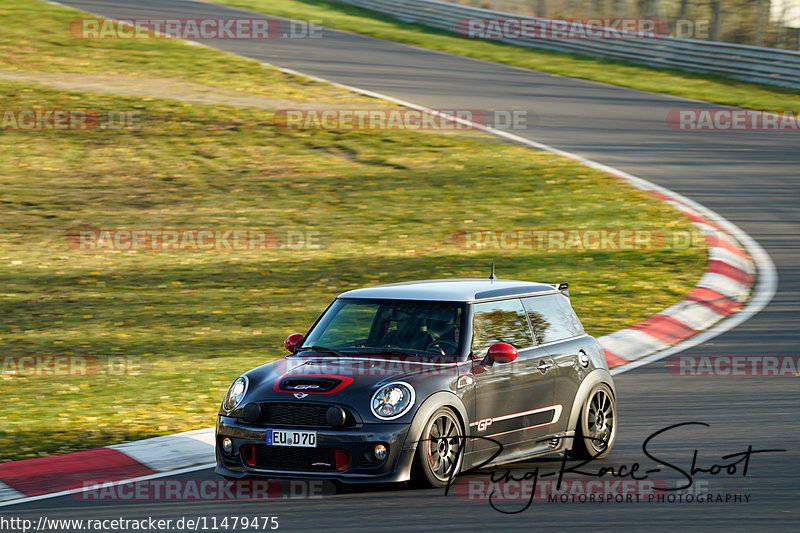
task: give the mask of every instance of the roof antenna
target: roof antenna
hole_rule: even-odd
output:
[[[488,279],[493,280],[497,279],[495,275],[495,264],[496,263],[492,262],[491,269],[490,278]]]

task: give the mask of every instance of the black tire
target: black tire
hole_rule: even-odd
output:
[[[463,452],[459,454],[459,449],[463,447],[463,429],[456,415],[449,408],[443,407],[433,413],[424,426],[419,438],[416,452],[412,479],[416,485],[438,487],[445,487],[450,478],[459,472],[463,459]]]
[[[584,403],[576,426],[573,446],[569,453],[570,457],[574,459],[597,459],[605,457],[610,451],[615,441],[617,430],[617,418],[615,398],[609,386],[600,383],[591,390]]]

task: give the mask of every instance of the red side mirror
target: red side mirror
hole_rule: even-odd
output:
[[[295,349],[302,343],[304,339],[303,335],[299,334],[300,333],[296,333],[288,336],[284,343],[285,348],[291,353],[295,353]]]
[[[515,347],[507,343],[501,343],[497,343],[491,346],[488,351],[488,357],[494,361],[500,363],[508,363],[513,361],[518,357],[518,353]]]

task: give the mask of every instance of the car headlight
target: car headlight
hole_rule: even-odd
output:
[[[372,412],[377,418],[384,420],[390,420],[395,419],[403,415],[414,404],[415,394],[413,387],[407,383],[401,382],[394,382],[383,387],[376,392],[373,396],[370,404]]]
[[[241,376],[235,380],[229,388],[223,401],[223,407],[226,411],[230,411],[236,408],[243,398],[247,390],[248,384],[248,380],[246,376]]]

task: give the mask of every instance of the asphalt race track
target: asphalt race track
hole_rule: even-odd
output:
[[[707,206],[742,228],[765,248],[778,268],[779,290],[767,308],[742,325],[686,353],[717,355],[800,355],[800,248],[797,241],[800,230],[800,132],[686,132],[669,130],[664,120],[669,110],[680,108],[707,108],[716,106],[459,57],[325,28],[323,39],[278,39],[266,41],[216,40],[205,44],[261,61],[430,107],[443,109],[526,110],[538,118],[527,128],[513,133],[604,163],[665,186]],[[68,496],[1,508],[0,516],[87,518],[278,516],[281,531],[494,531],[584,527],[599,530],[789,530],[800,529],[800,423],[800,380],[789,377],[680,377],[669,374],[661,360],[616,377],[621,423],[616,446],[609,457],[585,468],[640,463],[643,470],[671,464],[689,470],[694,450],[698,450],[697,466],[726,465],[736,460],[721,457],[753,449],[786,448],[787,452],[753,454],[744,477],[741,462],[733,475],[697,473],[694,487],[713,495],[742,495],[740,502],[706,502],[574,503],[534,502],[527,510],[513,515],[493,511],[488,501],[464,501],[452,493],[445,497],[442,490],[387,489],[328,494],[320,498],[281,498],[266,502],[99,502]],[[242,17],[242,11],[211,4],[177,0],[69,0],[61,3],[100,15],[119,18]],[[647,448],[661,460],[653,461],[643,453],[642,442],[659,429],[685,422],[705,422],[711,427],[685,426],[663,433]],[[667,467],[649,476],[674,484],[686,478]],[[541,473],[559,466],[558,460],[514,465],[522,470],[540,467]],[[179,479],[215,478],[210,469],[174,477]],[[524,502],[495,502],[506,511],[522,509]]]

